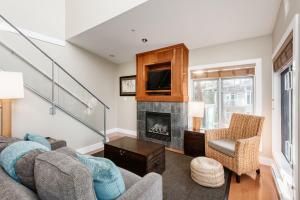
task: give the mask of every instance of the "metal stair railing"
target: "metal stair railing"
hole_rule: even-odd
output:
[[[66,70],[56,61],[43,50],[34,42],[30,39],[19,29],[8,20],[0,14],[0,19],[18,35],[12,36],[12,33],[8,36],[4,34],[3,38],[7,38],[7,41],[13,41],[12,44],[21,43],[19,46],[19,51],[15,48],[3,41],[2,37],[0,37],[0,45],[4,51],[0,54],[0,66],[3,70],[10,71],[19,71],[24,73],[24,83],[26,87],[48,102],[51,103],[50,114],[55,114],[56,107],[83,124],[103,137],[105,143],[106,139],[106,112],[110,108],[86,87]],[[34,58],[28,58],[32,56],[28,56],[22,55],[29,50],[24,48],[27,46],[34,48],[30,50],[39,52],[42,57],[36,56],[38,61],[46,59],[48,61],[40,65],[40,62],[33,63]],[[21,37],[24,41],[19,41]],[[44,67],[44,70],[40,69]]]

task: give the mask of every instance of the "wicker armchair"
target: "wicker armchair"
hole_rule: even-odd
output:
[[[229,128],[219,129],[210,130],[206,131],[205,138],[205,148],[206,156],[214,159],[220,162],[227,168],[231,170],[236,173],[236,180],[239,184],[240,180],[240,176],[245,173],[256,170],[257,174],[260,174],[259,163],[259,146],[263,123],[264,117],[242,114],[238,114],[234,113],[232,116]]]

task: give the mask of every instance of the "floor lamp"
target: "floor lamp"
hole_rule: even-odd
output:
[[[0,71],[0,97],[1,119],[1,134],[2,136],[11,137],[11,128],[12,124],[11,119],[11,100],[16,99],[24,98],[24,94],[23,77],[22,73],[14,72],[8,72]]]

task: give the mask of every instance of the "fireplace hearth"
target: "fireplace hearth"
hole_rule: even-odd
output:
[[[146,112],[146,136],[152,138],[164,141],[171,141],[171,114],[169,113],[150,112]]]

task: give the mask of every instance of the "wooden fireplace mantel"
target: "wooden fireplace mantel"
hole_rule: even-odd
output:
[[[171,46],[147,52],[141,53],[136,55],[136,68],[137,74],[136,81],[137,85],[136,94],[136,101],[145,101],[168,102],[184,102],[188,101],[188,55],[189,51],[187,47],[183,44],[179,44],[177,45]],[[171,69],[171,90],[147,90],[148,74],[148,70],[161,70],[164,69]]]

